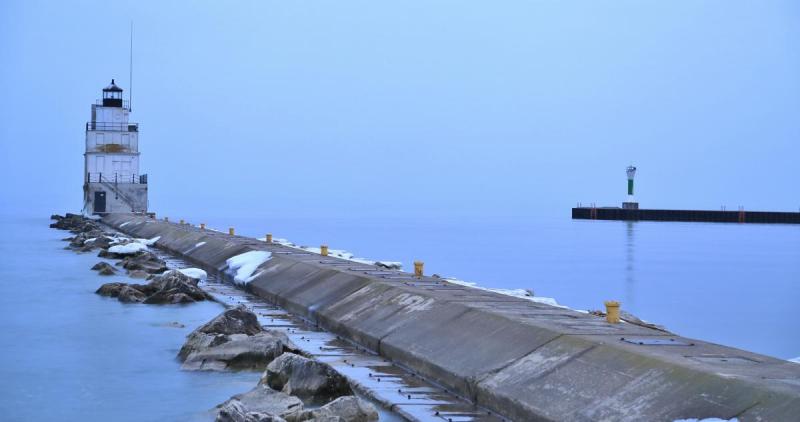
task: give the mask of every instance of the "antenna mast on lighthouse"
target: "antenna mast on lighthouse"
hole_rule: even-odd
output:
[[[129,111],[132,111],[132,89],[133,85],[132,80],[133,46],[133,21],[131,21],[130,28],[130,46],[129,69]]]

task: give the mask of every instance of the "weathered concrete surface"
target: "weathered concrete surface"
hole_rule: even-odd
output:
[[[315,322],[329,330],[357,342],[482,405],[515,420],[665,420],[712,417],[773,421],[795,420],[800,413],[800,365],[736,349],[685,338],[629,324],[612,325],[595,316],[451,284],[432,278],[417,279],[409,274],[317,255],[255,240],[131,215],[108,215],[105,222],[137,238],[161,237],[156,244],[210,270],[226,271],[225,259],[250,250],[269,250],[274,257],[263,264],[250,286],[257,294]],[[647,344],[656,339],[668,344]]]

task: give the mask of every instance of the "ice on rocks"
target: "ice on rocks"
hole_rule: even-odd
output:
[[[203,280],[207,278],[207,274],[204,270],[197,268],[187,268],[179,269],[178,271],[183,274],[191,278],[199,280]]]
[[[266,251],[249,251],[230,258],[226,260],[228,267],[228,272],[232,274],[236,282],[244,284],[247,284],[258,275],[255,272],[259,266],[271,258],[271,253]]]
[[[141,243],[147,246],[151,246],[155,244],[161,237],[162,236],[156,236],[156,237],[149,239],[135,239],[136,243]]]
[[[123,255],[130,254],[134,254],[138,252],[143,251],[147,249],[147,245],[137,242],[127,243],[127,244],[111,246],[108,250],[108,252]]]

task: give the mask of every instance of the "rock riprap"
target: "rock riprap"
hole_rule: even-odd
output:
[[[353,394],[347,379],[327,364],[292,353],[285,353],[274,360],[269,364],[259,384],[267,385],[271,388],[290,394],[317,400],[324,399],[328,400]]]
[[[99,225],[92,220],[81,215],[67,213],[64,217],[57,215],[52,215],[50,219],[56,221],[49,226],[52,228],[67,230],[77,233],[82,232],[89,232],[93,230],[98,230],[102,231]]]
[[[99,262],[90,269],[98,271],[99,275],[113,275],[116,273],[116,269],[110,264],[106,262]]]
[[[115,297],[122,302],[129,303],[166,304],[189,303],[212,299],[207,293],[197,286],[198,280],[189,277],[176,270],[170,270],[161,275],[154,276],[148,284],[131,284],[116,282],[103,284],[95,293],[105,296]]]
[[[263,370],[271,361],[285,352],[297,352],[297,348],[282,331],[264,330],[258,322],[256,315],[242,306],[229,309],[189,334],[178,355],[179,359],[183,361],[183,368],[189,370],[240,370],[244,369]]]
[[[379,414],[372,404],[355,396],[343,396],[319,408],[311,410],[302,410],[285,416],[287,422],[325,421],[358,422],[371,422],[379,420]]]
[[[273,390],[266,386],[259,385],[252,390],[246,393],[236,395],[220,405],[216,420],[218,422],[262,422],[266,421],[281,422],[285,421],[285,417],[292,414],[303,410],[303,402],[297,397]]]
[[[143,271],[149,274],[160,274],[168,270],[165,261],[159,258],[151,252],[147,251],[141,251],[134,254],[124,256],[120,262],[116,264],[131,272],[136,271]]]

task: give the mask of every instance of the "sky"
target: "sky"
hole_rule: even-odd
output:
[[[636,196],[643,208],[744,209],[797,211],[800,207],[800,47],[800,2],[794,1],[473,1],[197,1],[4,1],[0,2],[0,170],[3,177],[0,212],[45,215],[80,210],[82,203],[84,124],[90,118],[90,106],[113,77],[129,96],[129,25],[134,22],[133,121],[140,123],[141,172],[149,174],[150,208],[164,216],[191,209],[219,216],[265,215],[286,216],[315,215],[381,217],[450,216],[566,216],[575,204],[619,205],[626,193],[625,166],[637,165]]]

